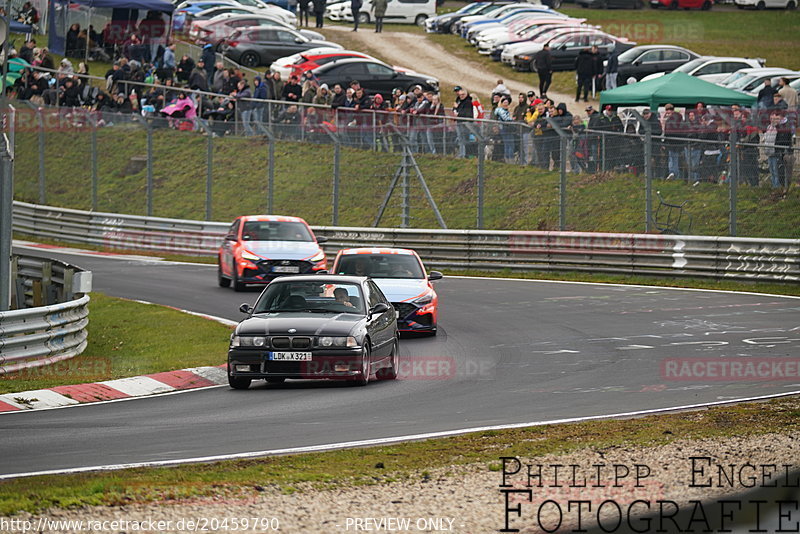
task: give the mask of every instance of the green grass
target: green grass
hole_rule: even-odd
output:
[[[0,376],[0,393],[23,391],[127,377],[204,365],[216,366],[226,362],[226,349],[231,328],[210,320],[190,315],[162,306],[145,304],[107,296],[101,293],[91,293],[88,348],[79,356],[54,365]]]
[[[662,43],[683,46],[703,55],[758,57],[766,59],[766,66],[800,69],[800,58],[795,52],[800,40],[800,13],[796,11],[770,10],[761,12],[747,11],[713,11],[629,10],[584,9],[576,7],[569,7],[565,4],[559,11],[572,17],[587,19],[587,24],[600,25],[604,31],[629,39],[640,44]],[[535,74],[517,72],[500,63],[478,54],[475,48],[458,36],[433,34],[428,37],[459,57],[481,65],[491,74],[529,84],[538,88],[538,79]],[[573,94],[576,86],[574,72],[554,73],[552,87],[554,91],[569,95]]]
[[[484,228],[508,230],[558,230],[558,173],[488,161],[485,172]],[[154,131],[154,216],[201,220],[205,214],[206,136],[172,130]],[[281,142],[276,145],[275,212],[300,216],[316,226],[332,224],[333,148],[326,145]],[[597,176],[569,175],[567,193],[567,229],[579,231],[644,232],[644,178],[609,173]],[[225,137],[214,140],[213,199],[212,221],[228,221],[244,213],[261,213],[267,209],[267,146],[262,139]],[[136,127],[118,126],[98,131],[98,211],[145,215],[146,170],[125,169],[133,157],[146,156],[146,135]],[[399,154],[386,154],[344,147],[341,151],[340,226],[371,226],[401,158]],[[79,209],[91,209],[89,131],[50,131],[45,135],[46,204]],[[475,228],[477,161],[419,154],[416,159],[449,228]],[[800,233],[800,189],[794,188],[785,194],[766,187],[740,187],[738,211],[739,235],[796,238]],[[686,209],[694,218],[693,235],[726,235],[728,231],[728,188],[704,183],[694,188],[684,183],[656,181],[654,185],[669,202],[687,202]],[[17,131],[15,199],[38,203],[38,135],[33,131]],[[412,227],[437,228],[437,224],[412,173],[411,205]],[[401,198],[399,189],[392,198],[381,226],[400,226]]]
[[[612,447],[655,446],[686,439],[741,437],[797,431],[800,426],[800,401],[793,397],[766,402],[718,407],[705,411],[665,415],[625,420],[613,420],[474,433],[448,438],[358,449],[161,468],[142,468],[102,473],[35,477],[0,482],[0,514],[6,515],[24,511],[35,513],[51,507],[68,508],[90,505],[119,506],[142,502],[166,502],[201,496],[251,497],[267,488],[286,493],[309,490],[419,480],[435,469],[471,464],[484,464],[487,471],[497,471],[498,457],[505,456],[535,457],[585,449],[600,450]]]

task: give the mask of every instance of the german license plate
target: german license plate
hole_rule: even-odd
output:
[[[297,266],[273,266],[273,272],[278,273],[299,273],[299,267]]]
[[[269,352],[269,360],[276,361],[312,361],[312,353],[308,352]]]

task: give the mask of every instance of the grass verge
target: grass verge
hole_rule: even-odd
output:
[[[253,497],[266,486],[286,492],[302,491],[306,488],[326,489],[347,486],[381,484],[424,477],[426,470],[470,464],[486,464],[487,469],[496,471],[499,456],[517,456],[531,458],[552,453],[564,453],[584,449],[633,446],[659,446],[676,440],[756,436],[769,433],[796,431],[800,426],[800,399],[789,397],[768,402],[725,406],[697,412],[672,414],[624,420],[610,420],[473,433],[455,437],[368,448],[164,468],[141,468],[110,472],[59,476],[45,476],[0,482],[0,514],[12,514],[22,511],[36,513],[52,507],[67,508],[90,505],[115,506],[144,502],[166,503],[199,496]]]
[[[227,342],[230,334],[230,328],[210,320],[190,315],[162,306],[145,304],[107,296],[101,293],[92,293],[90,305],[89,343],[84,353],[69,360],[52,365],[0,376],[0,393],[32,390],[70,384],[76,384],[134,376],[196,366],[219,365],[225,362]]]

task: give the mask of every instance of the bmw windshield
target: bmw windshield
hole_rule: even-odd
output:
[[[253,314],[290,312],[295,313],[340,313],[365,314],[363,300],[359,285],[354,283],[321,283],[317,281],[304,282],[300,281],[282,282],[278,279],[269,284],[260,297],[254,308]]]

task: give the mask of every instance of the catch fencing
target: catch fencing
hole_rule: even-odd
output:
[[[629,274],[703,277],[720,279],[763,280],[795,283],[800,280],[800,240],[731,238],[721,237],[531,231],[498,231],[314,226],[315,234],[329,238],[324,247],[329,255],[348,247],[402,247],[415,249],[429,266],[454,269],[537,271],[579,271]],[[153,252],[209,256],[215,255],[230,224],[82,211],[14,202],[14,230],[27,235],[100,246],[110,249],[143,250]]]
[[[206,220],[230,219],[243,212],[289,213],[336,226],[375,226],[566,230],[603,230],[681,234],[798,236],[774,225],[780,202],[796,196],[800,153],[792,138],[790,146],[769,145],[758,135],[737,137],[736,130],[720,131],[711,139],[648,135],[633,114],[626,119],[623,133],[577,128],[560,129],[547,120],[544,129],[524,124],[346,109],[299,104],[296,109],[277,101],[242,102],[198,96],[200,118],[187,120],[150,113],[138,114],[26,105],[16,113],[18,161],[17,197],[41,204],[59,204],[77,208],[187,219],[201,212]]]
[[[0,312],[0,374],[4,374],[45,365],[71,358],[82,353],[87,344],[88,310],[89,297],[87,293],[91,291],[91,272],[82,270],[72,265],[57,261],[22,255],[12,257],[12,307],[17,309]]]

